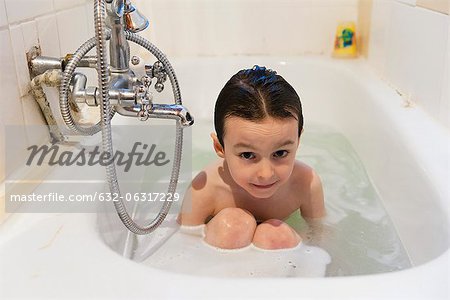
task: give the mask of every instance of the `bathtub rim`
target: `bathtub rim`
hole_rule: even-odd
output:
[[[397,299],[401,297],[408,297],[412,299],[446,299],[448,292],[447,282],[450,257],[450,249],[432,261],[407,269],[386,273],[352,276],[309,278],[300,277],[284,278],[213,278],[195,275],[177,273],[148,267],[122,257],[108,248],[99,237],[94,226],[96,219],[96,214],[68,214],[57,216],[57,214],[34,214],[35,220],[30,220],[28,214],[16,214],[7,220],[4,229],[9,229],[9,235],[0,235],[0,250],[9,242],[17,243],[17,235],[25,239],[23,228],[16,224],[21,223],[29,228],[42,222],[51,222],[53,230],[57,230],[64,225],[78,229],[80,222],[84,225],[80,228],[85,234],[81,238],[85,243],[77,243],[70,249],[58,243],[54,243],[43,255],[39,247],[26,247],[23,252],[14,251],[8,254],[8,260],[12,261],[40,255],[38,260],[26,265],[26,269],[18,271],[6,267],[5,272],[11,275],[3,280],[7,283],[3,292],[7,295],[43,296],[53,295],[59,291],[75,296],[92,296],[94,292],[101,292],[114,298],[118,295],[133,297],[147,297],[152,294],[156,298],[167,296],[167,291],[175,286],[176,290],[171,290],[170,295],[177,299],[189,297],[220,298],[236,297],[239,290],[239,297],[255,297],[272,299],[276,297],[325,297],[329,299]],[[88,254],[94,254],[96,268],[91,266],[91,262],[81,255],[86,243],[90,244]],[[36,273],[36,264],[50,267],[38,277],[32,275]],[[111,275],[125,286],[111,289]],[[62,255],[57,256],[63,249],[69,258],[71,265],[67,266]],[[57,238],[66,239],[75,238],[63,230]],[[73,271],[62,276],[58,270],[68,267]],[[52,291],[48,291],[48,282],[59,282]],[[19,282],[20,286],[26,285],[30,288],[18,290],[12,287]],[[23,274],[28,274],[25,280],[18,281]],[[91,278],[96,278],[95,289],[92,285]],[[89,287],[86,289],[78,289],[79,284]],[[131,296],[129,285],[135,286]],[[90,269],[89,276],[86,276],[86,269]],[[148,278],[153,278],[150,285]],[[42,245],[41,240],[36,245]],[[217,290],[221,291],[219,296]]]
[[[213,288],[222,286],[221,283],[230,282],[230,288],[225,290],[222,296],[231,295],[236,291],[232,289],[234,283],[243,281],[243,285],[252,290],[245,295],[252,296],[259,294],[270,297],[269,288],[277,289],[287,293],[292,296],[292,291],[300,290],[299,295],[314,297],[324,297],[334,293],[336,298],[343,298],[358,297],[373,298],[384,297],[388,298],[405,297],[428,299],[437,292],[442,297],[448,297],[448,289],[446,281],[448,277],[448,269],[450,257],[450,250],[448,249],[439,256],[428,262],[404,270],[387,273],[339,277],[320,278],[266,279],[262,278],[254,279],[239,278],[235,279],[209,278],[193,275],[181,274],[150,268],[122,258],[109,249],[106,245],[100,245],[98,240],[92,240],[94,250],[100,251],[105,255],[105,260],[100,262],[100,267],[92,271],[101,277],[105,270],[101,267],[107,268],[115,264],[119,266],[121,270],[109,269],[112,274],[119,276],[125,283],[134,284],[129,278],[125,277],[122,273],[133,273],[135,277],[144,276],[161,275],[163,280],[157,282],[158,288],[155,292],[164,295],[163,291],[170,286],[170,281],[175,282],[187,290],[193,286],[201,285],[203,280],[214,284],[214,286],[208,286],[197,296],[217,296]],[[76,273],[69,276],[69,280],[61,285],[69,291],[75,292],[71,280],[78,280],[84,273]],[[141,281],[141,285],[136,292],[142,296],[147,296],[154,291],[154,285],[145,287],[145,281]],[[18,217],[25,218],[26,214],[14,214],[5,220],[2,226],[12,222]],[[110,285],[110,280],[99,280],[99,289],[106,289]],[[47,291],[43,288],[36,287],[33,291],[37,294]],[[89,267],[82,259],[75,258],[75,261],[84,266]],[[54,264],[54,261],[39,260],[40,264]],[[49,274],[57,279],[61,274]],[[33,253],[33,249],[27,249],[28,253]],[[8,237],[15,236],[12,231]],[[187,296],[180,292],[179,296]],[[269,286],[268,281],[274,282]],[[283,291],[283,287],[290,290]],[[81,214],[79,220],[83,220]],[[32,267],[28,271],[32,273]],[[1,248],[4,243],[0,243]],[[374,290],[377,286],[379,290]]]

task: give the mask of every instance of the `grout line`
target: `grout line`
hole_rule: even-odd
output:
[[[7,21],[9,22],[5,26],[13,26],[20,25],[27,22],[34,21],[38,18],[43,17],[54,15],[58,14],[58,13],[78,7],[84,6],[87,4],[85,3],[81,3],[83,4],[79,4],[68,7],[63,8],[58,10],[54,9],[54,5],[52,11],[35,15],[31,17],[12,22]],[[5,10],[7,14],[6,7],[5,9]],[[0,28],[1,29],[3,26]]]
[[[18,94],[19,98],[14,100],[19,102],[21,109],[22,124],[25,124],[24,109],[22,103],[22,98],[21,94],[22,94],[21,90],[19,86],[20,82],[19,77],[19,73],[16,59],[16,55],[14,55],[14,51],[18,51],[17,49],[13,49],[13,44],[11,30],[11,26],[9,26],[8,30],[10,46],[13,51],[13,56],[12,58],[14,62],[14,75],[16,79],[16,87]],[[22,41],[22,45],[24,44],[23,39],[23,35],[21,27],[20,29]]]

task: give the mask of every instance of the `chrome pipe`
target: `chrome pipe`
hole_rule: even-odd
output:
[[[72,79],[72,98],[75,102],[80,103],[85,103],[91,106],[98,106],[100,102],[100,97],[99,92],[97,87],[86,87],[87,77],[83,74],[79,73],[75,73]],[[108,94],[111,101],[111,105],[118,106],[134,106],[136,103],[136,94],[134,91],[126,89],[110,89]]]
[[[108,5],[107,6],[107,14],[108,16],[106,25],[111,29],[111,37],[109,47],[109,54],[110,62],[109,60],[110,69],[111,73],[123,73],[129,71],[130,51],[129,45],[126,39],[124,29],[125,25],[123,15],[124,17],[124,5],[125,5],[123,0],[117,0]]]
[[[147,112],[149,118],[172,119],[179,120],[181,127],[187,127],[193,125],[194,120],[188,110],[184,106],[175,104],[154,104],[152,105],[148,105]]]
[[[46,71],[51,69],[55,69],[62,70],[63,63],[63,59],[43,56],[38,56],[29,61],[29,64],[30,74],[32,78],[42,74]]]

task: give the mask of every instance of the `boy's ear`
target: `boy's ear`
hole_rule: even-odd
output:
[[[302,134],[303,134],[304,128],[302,128],[300,135],[298,139],[297,150],[299,148]]]
[[[219,157],[224,158],[224,150],[218,139],[217,135],[215,133],[211,133],[210,135],[213,141],[213,146],[216,153]]]

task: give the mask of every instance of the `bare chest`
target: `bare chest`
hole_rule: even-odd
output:
[[[268,199],[253,199],[240,195],[233,194],[230,192],[224,194],[216,203],[215,213],[217,213],[224,208],[233,207],[241,208],[250,211],[257,221],[262,221],[273,218],[283,220],[285,219],[295,211],[299,209],[301,197],[298,193],[291,193],[286,196],[278,196]]]

